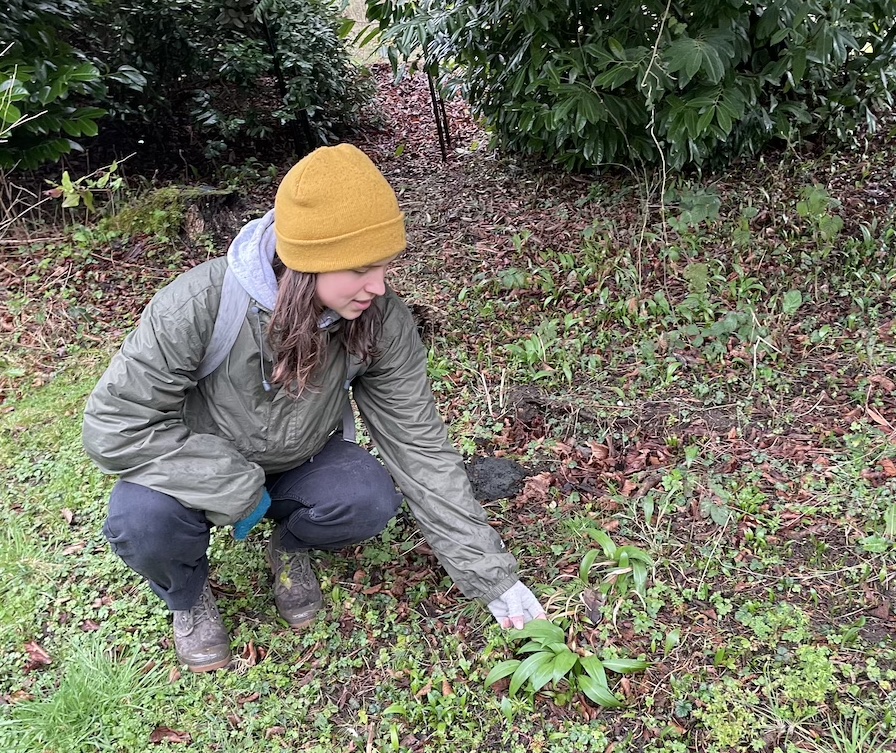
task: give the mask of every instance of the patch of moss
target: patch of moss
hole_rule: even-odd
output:
[[[183,229],[188,207],[200,200],[212,196],[228,194],[229,190],[220,190],[209,187],[166,186],[141,194],[116,214],[102,221],[104,229],[117,231],[126,236],[146,235],[165,241],[178,236]]]

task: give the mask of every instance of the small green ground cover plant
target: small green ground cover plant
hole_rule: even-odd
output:
[[[566,631],[558,625],[547,621],[533,621],[511,636],[511,640],[527,640],[525,644],[516,649],[517,654],[529,654],[524,660],[513,659],[497,664],[485,679],[486,687],[510,675],[509,694],[513,696],[522,689],[535,694],[550,684],[554,689],[554,701],[563,706],[579,691],[596,704],[605,708],[617,708],[624,705],[611,691],[608,683],[607,670],[622,674],[643,671],[648,666],[643,660],[602,658],[594,654],[578,650],[566,642]]]
[[[146,225],[125,220],[114,228],[88,223],[7,255],[2,351],[0,534],[0,748],[14,753],[160,750],[453,753],[460,749],[523,752],[876,753],[892,749],[896,731],[896,644],[893,627],[896,538],[896,333],[892,319],[896,226],[890,205],[854,212],[856,197],[883,190],[894,158],[892,145],[877,141],[869,150],[789,159],[701,183],[682,179],[654,188],[619,177],[563,186],[530,178],[531,235],[509,221],[511,204],[476,217],[501,253],[477,254],[462,240],[427,246],[397,264],[393,280],[415,308],[439,313],[422,324],[435,389],[455,441],[469,452],[513,457],[533,469],[519,495],[487,506],[546,606],[550,620],[507,634],[454,590],[405,512],[374,542],[317,558],[327,616],[297,634],[278,621],[263,560],[264,526],[244,545],[217,531],[212,535],[212,579],[237,657],[229,670],[201,676],[182,674],[170,643],[169,615],[148,589],[111,554],[100,532],[110,483],[91,467],[80,450],[80,412],[113,347],[153,288],[210,252],[186,242],[162,201],[164,233],[143,248],[138,282],[125,274],[132,242],[148,239]],[[518,166],[496,160],[473,173],[476,187],[526,187]],[[541,222],[568,227],[569,243],[554,249]],[[459,194],[432,192],[433,213]],[[408,222],[419,229],[428,219],[411,210]]]

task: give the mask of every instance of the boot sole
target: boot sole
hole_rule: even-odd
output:
[[[279,616],[293,629],[301,629],[310,625],[315,621],[322,610],[322,603],[311,616],[308,617],[295,622],[288,619],[281,613],[278,611]]]
[[[197,665],[192,665],[187,662],[181,662],[187,665],[188,670],[194,673],[202,673],[214,671],[226,667],[230,664],[232,657],[228,656],[227,658],[207,664]]]

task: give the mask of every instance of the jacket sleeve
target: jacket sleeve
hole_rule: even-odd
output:
[[[213,285],[198,286],[185,275],[161,290],[144,311],[139,325],[127,338],[90,396],[86,407],[82,435],[86,452],[104,473],[117,475],[126,480],[172,496],[186,506],[205,511],[212,524],[227,525],[245,517],[260,501],[264,482],[264,470],[244,458],[230,440],[210,434],[192,432],[183,420],[184,395],[197,384],[191,375],[199,364],[212,331],[220,293]]]
[[[460,456],[450,443],[445,426],[437,412],[426,371],[426,354],[407,306],[393,295],[387,297],[383,340],[379,355],[354,385],[353,394],[362,416],[385,464],[405,496],[421,530],[443,566],[465,595],[485,603],[499,596],[518,581],[516,560],[506,549],[497,532],[491,528],[481,505],[475,499]]]

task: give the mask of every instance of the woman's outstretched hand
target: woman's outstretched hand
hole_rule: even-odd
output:
[[[532,592],[522,582],[518,582],[500,596],[488,603],[487,607],[501,626],[505,628],[513,628],[521,629],[526,622],[535,619],[547,619],[544,610]]]

